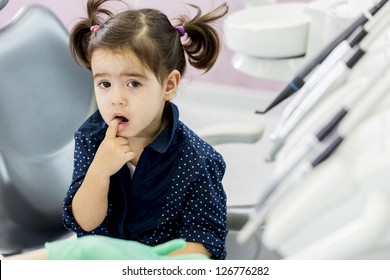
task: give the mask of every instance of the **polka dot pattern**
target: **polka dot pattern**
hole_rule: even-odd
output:
[[[83,181],[84,177],[105,134],[106,127],[98,112],[91,116],[75,134],[74,171],[73,180],[63,204],[63,218],[65,226],[80,236],[88,234],[99,234],[131,240],[135,240],[148,245],[156,245],[177,238],[183,238],[187,241],[202,243],[215,259],[222,259],[226,258],[225,239],[227,234],[226,215],[226,194],[223,188],[222,181],[226,167],[222,156],[213,148],[201,139],[189,128],[178,120],[178,110],[172,103],[172,122],[150,146],[146,147],[132,176],[126,164],[116,175],[111,178],[109,198],[109,208],[103,223],[92,232],[86,232],[81,229],[73,217],[71,209],[71,201]]]

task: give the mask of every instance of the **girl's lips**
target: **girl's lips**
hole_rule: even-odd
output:
[[[127,122],[128,120],[125,116],[121,115],[114,115],[112,118],[112,120],[116,119],[120,120],[121,124],[123,122]]]
[[[116,112],[112,114],[111,118],[114,119],[116,118],[122,121],[124,120],[126,121],[128,120],[124,113],[120,112]]]
[[[130,123],[129,120],[125,119],[128,121],[123,121],[119,123],[118,127],[118,131],[124,130],[129,124]]]

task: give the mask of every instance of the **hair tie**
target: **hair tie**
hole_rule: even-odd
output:
[[[93,32],[95,32],[100,29],[100,26],[98,25],[94,25],[90,27],[90,31]]]
[[[183,37],[184,36],[186,32],[185,33],[185,28],[182,26],[177,26],[176,28],[179,33],[180,33],[180,37]]]

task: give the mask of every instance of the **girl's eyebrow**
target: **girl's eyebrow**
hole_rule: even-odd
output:
[[[140,73],[134,72],[131,72],[127,73],[122,73],[121,72],[120,77],[130,77],[143,78],[147,78],[146,75]],[[110,74],[106,73],[95,73],[93,77],[94,79],[108,76],[112,76]]]
[[[122,77],[131,77],[142,78],[146,78],[146,75],[145,75],[141,73],[133,72],[135,73],[123,73],[119,75]]]
[[[93,75],[93,77],[94,79],[99,78],[104,76],[108,76],[107,75],[106,73],[97,73]]]

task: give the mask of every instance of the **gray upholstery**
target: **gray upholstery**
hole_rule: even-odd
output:
[[[0,0],[0,11],[4,6],[5,8],[5,6],[8,2],[8,0]]]
[[[73,133],[93,109],[93,87],[90,72],[77,66],[71,58],[68,46],[68,32],[54,14],[44,7],[33,5],[23,8],[8,25],[0,29],[0,253],[10,253],[40,246],[46,241],[54,240],[66,232],[62,224],[62,201],[71,181],[73,165]]]

